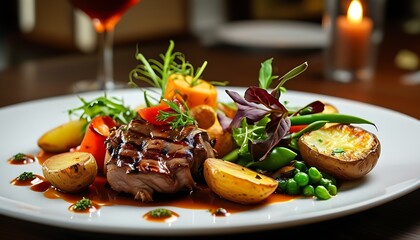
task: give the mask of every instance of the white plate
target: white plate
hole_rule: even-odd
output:
[[[287,48],[296,49],[308,49],[323,48],[326,44],[326,35],[322,28],[321,24],[311,23],[312,22],[261,20],[256,21],[251,20],[247,21],[241,21],[228,23],[222,26],[215,32],[218,39],[223,42],[244,47],[265,48],[278,48],[283,49]]]
[[[297,106],[319,99],[332,103],[344,113],[360,116],[376,123],[378,130],[369,125],[363,127],[377,135],[382,145],[382,152],[376,167],[362,180],[346,183],[340,187],[338,195],[326,201],[319,201],[311,199],[297,199],[290,202],[277,203],[249,211],[238,213],[225,217],[212,217],[208,211],[168,207],[181,215],[177,221],[170,223],[149,222],[140,217],[155,207],[105,206],[98,211],[90,214],[76,214],[67,210],[69,203],[59,199],[54,200],[46,199],[42,193],[31,191],[25,187],[11,186],[10,181],[23,172],[30,171],[42,175],[40,164],[18,165],[9,165],[6,160],[18,152],[37,154],[38,149],[36,142],[43,132],[68,120],[66,110],[80,106],[80,102],[76,96],[65,96],[40,100],[6,107],[0,109],[1,129],[2,137],[0,141],[2,146],[0,166],[0,214],[53,226],[90,231],[144,235],[181,235],[235,233],[250,231],[289,227],[327,220],[365,210],[392,200],[417,189],[420,184],[420,152],[413,150],[418,148],[418,137],[420,133],[420,125],[418,120],[387,109],[348,100],[319,95],[288,91],[282,98]],[[109,96],[123,97],[126,103],[134,107],[142,102],[142,94],[138,89],[109,92]],[[101,95],[100,91],[80,95],[88,100]],[[220,101],[231,101],[220,87]],[[244,88],[229,88],[242,93]]]

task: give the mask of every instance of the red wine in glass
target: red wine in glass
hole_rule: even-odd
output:
[[[97,81],[89,83],[83,82],[76,84],[75,89],[77,91],[102,90],[111,90],[116,88],[113,78],[113,65],[112,61],[113,55],[112,47],[113,43],[113,34],[115,26],[119,21],[123,14],[130,8],[141,1],[139,0],[70,0],[70,3],[76,8],[87,14],[92,21],[97,33],[101,35],[100,54],[100,61],[98,67],[98,72]]]

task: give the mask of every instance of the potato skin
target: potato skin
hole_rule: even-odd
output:
[[[52,156],[45,161],[42,166],[43,175],[53,186],[65,192],[73,193],[82,191],[83,190],[93,183],[97,175],[97,166],[96,161],[91,153],[81,152],[67,152]]]
[[[56,153],[60,153],[68,151],[71,148],[78,146],[81,142],[83,138],[83,129],[86,125],[86,120],[75,120],[60,125],[46,132],[39,138],[37,143],[39,147],[43,150],[47,152]]]
[[[204,163],[204,175],[206,183],[212,191],[221,197],[228,200],[245,205],[255,204],[261,202],[272,194],[277,187],[278,183],[274,179],[256,172],[252,170],[236,164],[234,163],[215,158],[208,158]]]
[[[310,132],[305,134],[299,138],[298,144],[301,156],[308,165],[316,167],[320,170],[325,172],[338,179],[347,180],[352,180],[360,178],[369,173],[376,165],[380,155],[381,147],[379,140],[375,135],[361,128],[350,125],[340,124]],[[343,149],[343,153],[333,153],[333,149]]]

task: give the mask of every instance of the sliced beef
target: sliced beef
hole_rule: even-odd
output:
[[[216,155],[211,143],[209,136],[205,130],[200,129],[193,125],[189,125],[182,128],[172,129],[168,125],[158,126],[149,123],[141,119],[134,119],[127,125],[123,125],[116,129],[112,130],[106,141],[107,155],[105,162],[106,166],[106,176],[111,188],[119,192],[124,192],[133,194],[135,199],[145,202],[153,201],[153,195],[154,191],[162,193],[173,193],[184,190],[189,191],[194,190],[197,181],[202,178],[202,168],[205,159]]]

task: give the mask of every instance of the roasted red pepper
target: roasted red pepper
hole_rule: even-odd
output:
[[[104,162],[106,150],[105,145],[105,139],[110,135],[110,129],[116,126],[116,122],[111,117],[107,116],[97,116],[89,124],[83,139],[78,150],[78,151],[91,153],[95,158],[98,166],[98,174],[102,174],[104,169]]]
[[[300,131],[308,126],[307,124],[302,124],[304,125],[297,125],[291,126],[289,132],[291,133],[295,133]]]
[[[160,104],[155,106],[144,108],[138,110],[138,115],[139,113],[140,117],[149,122],[155,125],[166,125],[170,123],[172,119],[173,118],[169,118],[164,121],[159,121],[157,118],[158,114],[159,116],[160,111],[170,112],[172,110],[168,105],[163,102]]]

